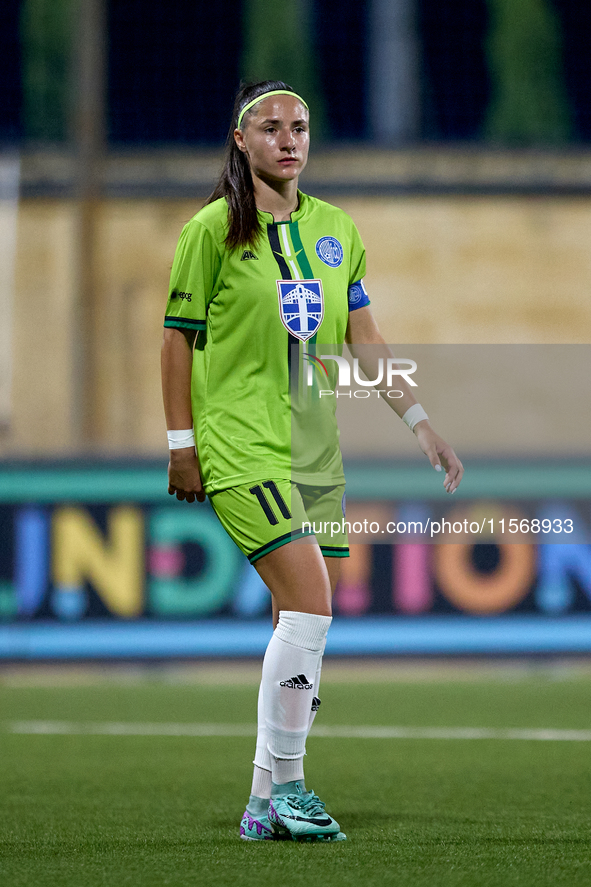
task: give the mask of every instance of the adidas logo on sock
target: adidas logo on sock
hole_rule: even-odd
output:
[[[321,699],[315,696],[312,698],[311,711],[316,712],[319,708],[321,704]]]
[[[313,684],[308,681],[307,677],[303,674],[302,674],[280,682],[280,687],[285,687],[297,689],[304,689],[309,690],[313,688]]]

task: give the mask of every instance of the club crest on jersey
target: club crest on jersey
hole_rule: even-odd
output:
[[[286,329],[294,336],[304,342],[311,338],[317,331],[323,319],[324,313],[324,298],[321,280],[311,280],[295,281],[277,280],[279,300],[279,307],[281,320]]]
[[[335,268],[341,265],[344,254],[342,245],[335,237],[329,236],[324,236],[317,241],[315,248],[318,256],[322,262],[330,267]]]

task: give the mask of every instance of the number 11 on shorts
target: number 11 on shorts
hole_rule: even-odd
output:
[[[279,522],[268,500],[263,487],[269,490],[283,518],[287,519],[291,519],[291,514],[284,499],[283,498],[274,481],[267,481],[260,485],[253,486],[248,490],[251,494],[256,496],[270,524],[276,526]]]

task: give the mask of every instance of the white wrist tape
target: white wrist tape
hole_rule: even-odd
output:
[[[177,449],[195,446],[194,429],[188,429],[186,430],[171,430],[167,431],[169,449]]]
[[[417,423],[428,418],[427,414],[421,405],[417,403],[412,406],[406,411],[402,417],[402,419],[412,432]]]

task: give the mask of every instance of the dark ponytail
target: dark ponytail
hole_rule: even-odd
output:
[[[238,92],[235,100],[231,123],[227,139],[225,162],[218,184],[206,202],[208,204],[224,196],[228,204],[228,232],[224,242],[228,249],[256,244],[262,232],[261,225],[257,212],[252,178],[247,157],[237,146],[234,137],[234,132],[237,127],[238,118],[243,107],[260,95],[273,90],[284,90],[293,91],[292,87],[282,81],[268,80],[249,85],[243,85]],[[250,109],[245,116],[251,114]]]

